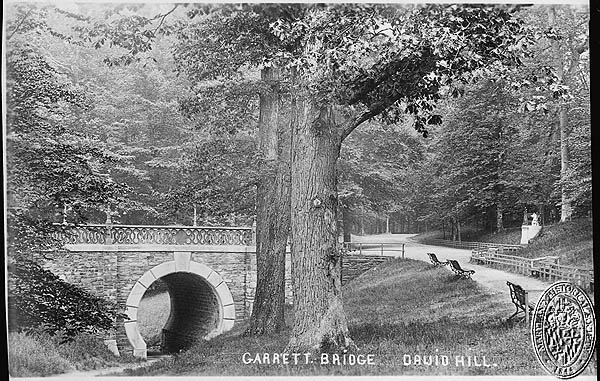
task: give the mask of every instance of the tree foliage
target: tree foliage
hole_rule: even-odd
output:
[[[48,227],[48,222],[56,222],[56,215],[67,205],[75,221],[83,221],[87,208],[100,206],[120,197],[124,188],[99,171],[99,167],[114,161],[115,156],[95,140],[68,127],[70,119],[75,118],[76,111],[87,107],[87,99],[82,91],[66,81],[46,61],[35,48],[15,41],[7,57],[7,167],[8,217],[11,222],[9,233],[9,248],[17,249],[28,245],[23,240],[27,235],[13,229],[26,228],[34,231]],[[33,244],[28,249],[35,250],[37,245]],[[16,236],[20,237],[19,241],[12,240]]]

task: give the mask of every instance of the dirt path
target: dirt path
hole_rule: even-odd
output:
[[[113,376],[120,376],[126,370],[132,369],[136,369],[148,366],[157,361],[163,358],[169,356],[158,356],[156,357],[150,357],[144,362],[123,364],[123,365],[99,369],[83,371],[75,371],[67,373],[53,375],[44,378],[67,378],[82,379],[94,377]]]
[[[537,301],[542,291],[551,284],[526,276],[469,263],[471,252],[470,250],[459,249],[421,244],[410,239],[417,234],[379,234],[381,235],[357,236],[352,235],[352,241],[366,243],[396,243],[405,245],[405,257],[429,262],[427,252],[434,252],[441,261],[449,259],[454,259],[458,261],[462,268],[476,270],[472,278],[488,289],[492,294],[504,294],[509,295],[509,290],[506,281],[510,281],[520,285],[529,292],[530,300]],[[388,255],[397,257],[402,254],[397,251],[384,251],[384,255]],[[379,255],[381,251],[373,250],[372,253]],[[363,251],[363,253],[368,255],[369,251]],[[394,246],[388,246],[390,249]]]

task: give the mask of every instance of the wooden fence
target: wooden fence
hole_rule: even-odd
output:
[[[497,248],[501,252],[516,252],[524,247],[520,245],[516,245],[495,243],[478,242],[456,241],[440,239],[435,239],[432,238],[428,239],[424,239],[419,242],[425,244],[450,247],[462,249],[473,250],[480,250],[492,248]]]
[[[341,245],[348,253],[358,255],[366,255],[373,256],[371,255],[391,256],[393,257],[398,256],[404,259],[405,251],[405,245],[402,243],[375,243],[369,242],[365,243],[359,242],[345,242]]]
[[[365,272],[380,265],[380,264],[395,259],[391,256],[373,255],[364,255],[348,253],[342,256],[342,269],[341,278],[343,286],[353,279]]]
[[[593,269],[561,265],[558,257],[552,256],[548,256],[537,258],[525,258],[501,253],[494,248],[486,250],[473,250],[470,261],[476,263],[509,269],[510,271],[527,275],[531,275],[547,281],[567,280],[584,288],[593,291],[594,284]]]

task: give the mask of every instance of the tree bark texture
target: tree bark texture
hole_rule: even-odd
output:
[[[285,262],[286,248],[290,227],[290,140],[289,121],[281,107],[282,98],[277,91],[273,91],[262,95],[260,100],[259,139],[259,148],[263,158],[260,182],[257,188],[256,210],[257,216],[256,235],[257,283],[252,313],[246,335],[259,335],[279,332],[285,325],[284,315],[285,297]],[[274,83],[280,79],[279,69],[265,68],[261,74],[263,81]]]
[[[319,107],[311,99],[299,96],[293,102],[296,120],[292,129],[293,138],[291,215],[292,225],[292,269],[294,304],[294,322],[292,335],[286,351],[327,352],[339,352],[353,346],[348,330],[342,303],[341,282],[341,253],[338,246],[337,233],[337,193],[336,162],[338,158],[341,144],[341,135],[337,127],[332,107]]]

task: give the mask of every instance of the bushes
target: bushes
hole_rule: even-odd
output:
[[[64,341],[70,341],[79,333],[96,333],[102,330],[108,330],[112,328],[114,320],[119,316],[115,305],[80,288],[64,281],[50,271],[44,269],[37,263],[21,258],[9,262],[9,286],[8,290],[9,330],[23,330],[40,329],[52,335],[60,331]]]

